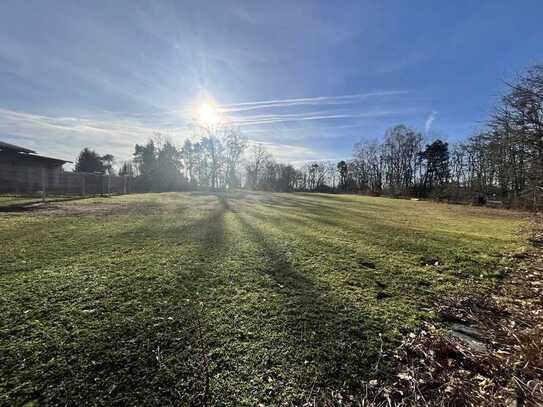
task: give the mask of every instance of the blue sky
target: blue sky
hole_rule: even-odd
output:
[[[381,137],[387,127],[402,123],[415,127],[430,137],[441,137],[453,142],[464,138],[480,127],[505,88],[503,84],[532,63],[543,62],[543,2],[537,1],[197,1],[4,1],[0,6],[0,139],[33,148],[44,154],[73,160],[82,147],[89,146],[103,154],[112,153],[120,160],[130,157],[134,145],[159,132],[179,144],[194,134],[190,125],[195,107],[210,99],[255,143],[260,141],[281,160],[295,161],[348,158],[356,141]]]

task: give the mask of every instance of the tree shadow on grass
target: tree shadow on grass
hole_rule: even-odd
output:
[[[151,219],[121,232],[115,235],[115,239],[132,243],[137,246],[148,244],[155,242],[164,242],[170,244],[181,243],[184,241],[196,241],[210,248],[213,246],[220,246],[224,244],[224,224],[223,219],[226,212],[229,211],[228,201],[223,197],[219,195],[213,195],[217,197],[217,201],[210,207],[203,207],[199,209],[205,214],[187,222],[183,216],[185,213],[171,213],[166,222],[160,220]]]
[[[42,281],[40,289],[47,298],[46,302],[34,304],[33,314],[40,317],[39,326],[31,319],[20,320],[13,328],[11,343],[19,342],[17,353],[2,360],[8,370],[0,370],[13,385],[4,389],[14,403],[19,405],[31,400],[47,404],[79,405],[94,399],[97,404],[127,405],[180,404],[206,405],[206,375],[202,360],[206,353],[201,332],[206,330],[199,304],[198,292],[221,282],[211,278],[214,271],[205,266],[210,258],[220,256],[225,240],[224,216],[228,209],[228,202],[219,197],[218,202],[201,217],[185,225],[157,225],[153,219],[128,231],[107,238],[117,242],[146,247],[149,254],[144,256],[139,270],[132,269],[133,259],[127,258],[131,266],[119,264],[110,268],[100,263],[94,278],[84,278],[79,272]],[[169,264],[164,262],[166,252],[175,260],[175,247],[172,243],[195,243],[200,248],[196,253],[199,258],[186,264],[187,268],[171,270]],[[61,292],[56,283],[61,279],[63,283]],[[165,244],[153,251],[157,242]],[[21,368],[21,358],[28,361]]]
[[[168,281],[162,280],[160,273],[150,273],[148,282],[128,281],[124,293],[117,293],[122,298],[133,298],[147,311],[137,319],[138,325],[136,329],[126,321],[108,332],[105,340],[113,336],[117,340],[111,350],[117,354],[111,379],[123,384],[122,392],[130,398],[124,401],[134,400],[128,389],[138,389],[135,396],[142,397],[137,401],[154,399],[156,404],[186,402],[192,405],[208,405],[211,396],[209,386],[211,368],[209,364],[211,321],[206,314],[206,299],[225,282],[213,267],[214,262],[221,258],[225,245],[225,214],[230,210],[228,200],[217,194],[217,202],[206,215],[181,227],[175,226],[157,229],[149,238],[169,243],[178,242],[196,243],[195,251],[191,252],[192,261],[188,263]],[[138,340],[132,343],[124,331],[134,334],[135,329]],[[130,374],[123,377],[120,373],[126,370],[127,365],[131,367]],[[142,375],[131,374],[132,370],[146,372]],[[138,347],[131,352],[125,350],[127,346]],[[150,296],[144,295],[150,290],[154,293]],[[170,246],[168,250],[175,251],[175,247]],[[130,309],[126,309],[131,319]]]
[[[347,387],[352,389],[361,385],[361,381],[371,372],[377,359],[378,347],[378,335],[385,327],[372,320],[362,311],[336,297],[328,287],[311,279],[292,264],[285,252],[273,239],[268,237],[240,214],[235,217],[249,238],[258,245],[262,262],[262,266],[258,272],[271,281],[269,285],[282,297],[282,307],[281,314],[287,334],[287,345],[291,352],[286,356],[288,360],[281,362],[293,366],[301,373],[298,379],[302,387],[309,387],[313,384],[320,388],[327,387],[336,388]]]
[[[298,206],[305,209],[296,212],[296,216],[289,216],[289,222],[297,223],[301,226],[308,228],[314,227],[315,225],[326,226],[356,235],[359,234],[364,240],[364,245],[391,251],[395,251],[411,255],[418,256],[416,261],[420,262],[420,257],[424,255],[435,256],[446,251],[449,255],[458,257],[457,253],[459,248],[465,248],[471,251],[478,245],[488,244],[489,238],[482,236],[476,236],[472,235],[468,238],[453,231],[448,232],[441,230],[421,229],[419,225],[406,225],[399,223],[392,223],[378,217],[367,211],[358,211],[351,208],[336,207],[315,202],[308,205],[302,202]],[[277,223],[287,215],[279,212],[277,205],[269,207],[273,212],[264,214],[257,211],[252,208],[247,208],[251,215],[264,221]],[[470,260],[470,255],[463,260]]]

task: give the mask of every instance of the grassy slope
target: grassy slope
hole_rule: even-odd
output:
[[[95,213],[56,215],[40,214],[0,215],[0,404],[32,400],[75,404],[94,398],[96,403],[198,403],[204,400],[233,405],[307,399],[312,388],[352,388],[374,373],[380,346],[390,347],[424,318],[431,318],[431,300],[453,291],[490,290],[504,264],[499,253],[521,244],[516,237],[523,220],[517,215],[504,211],[379,198],[309,194],[238,194],[227,197],[196,193],[136,195],[62,203],[65,208],[99,208]]]

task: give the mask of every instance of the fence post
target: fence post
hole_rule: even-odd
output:
[[[42,167],[41,170],[41,175],[42,193],[42,201],[45,201],[47,184],[46,169],[47,168]]]
[[[14,175],[13,179],[14,177],[15,190],[15,194],[18,195],[20,194],[20,183],[17,171],[17,169],[15,169],[13,175]]]
[[[85,174],[81,174],[80,177],[81,175],[82,180],[81,184],[82,188],[82,196],[86,196],[86,178]]]

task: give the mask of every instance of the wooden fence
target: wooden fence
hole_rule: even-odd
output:
[[[44,174],[40,177],[18,177],[0,178],[0,192],[19,195],[34,195],[47,196],[51,195],[74,196],[87,196],[107,194],[126,194],[132,192],[133,183],[133,179],[129,177],[91,173],[61,172],[54,177],[49,174]]]

